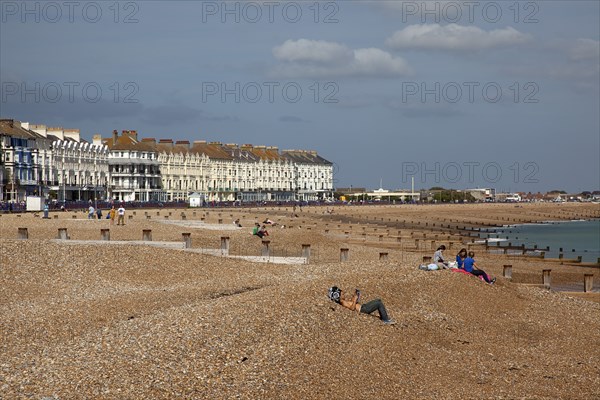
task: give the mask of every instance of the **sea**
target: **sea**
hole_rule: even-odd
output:
[[[550,221],[539,223],[503,226],[487,232],[491,241],[500,241],[502,246],[507,242],[519,246],[523,244],[528,248],[533,248],[536,244],[538,249],[545,252],[547,258],[558,258],[561,247],[565,258],[571,259],[582,255],[582,262],[596,262],[600,256],[600,219],[593,220],[557,221]],[[545,247],[550,247],[548,252]]]

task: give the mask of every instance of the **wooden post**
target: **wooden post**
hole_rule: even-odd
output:
[[[131,216],[130,214],[128,217],[129,220],[132,220],[133,218],[132,214]]]
[[[72,219],[76,219],[78,217],[76,215],[72,215]]]
[[[58,215],[54,215],[53,217],[54,219],[58,219]]]
[[[341,248],[340,251],[340,261],[343,262],[347,261],[349,256],[349,249],[347,248]]]
[[[396,239],[396,242],[400,243],[402,239],[399,235]]]
[[[18,228],[18,239],[28,240],[28,228]]]
[[[110,241],[110,229],[105,229],[107,228],[99,230],[101,231],[101,239],[105,241]]]
[[[584,292],[587,293],[592,291],[593,285],[593,274],[585,274],[584,277]]]
[[[220,217],[218,220],[218,224],[222,224],[222,220]]]
[[[434,249],[436,249],[435,242],[433,239],[431,242],[431,247],[432,251]]]
[[[432,261],[432,257],[430,256],[423,256],[422,259],[423,263],[430,264]]]
[[[144,229],[143,232],[143,236],[142,240],[145,241],[152,241],[152,230],[150,229]]]
[[[382,261],[388,260],[388,253],[386,252],[380,252],[379,255],[379,260]]]
[[[380,242],[383,241],[383,235],[379,235],[379,240]]]
[[[147,220],[151,219],[151,215],[146,215],[146,219],[149,219]]]
[[[160,216],[160,211],[157,211],[156,214],[158,216]]]
[[[270,255],[270,251],[269,247],[270,241],[268,240],[263,240],[262,243],[262,256],[265,257],[269,257]]]
[[[182,237],[184,242],[185,243],[184,248],[191,248],[191,233],[182,233]]]
[[[165,220],[168,220],[169,218],[168,214],[167,216],[166,214],[164,217]]]
[[[503,268],[503,276],[508,279],[512,279],[512,265],[504,265]]]
[[[69,239],[67,231],[67,228],[59,228],[58,231],[58,239],[64,240],[68,240]]]
[[[230,239],[230,237],[224,236],[222,236],[221,239],[221,254],[224,255],[229,255]]]
[[[551,270],[547,269],[545,270],[543,270],[543,284],[545,288],[550,289],[551,283],[551,275],[550,277]]]
[[[310,260],[311,251],[311,247],[310,244],[302,244],[302,258],[303,256],[306,260],[307,265],[308,264]]]
[[[186,220],[187,217],[186,214],[181,214],[181,218],[182,220]]]

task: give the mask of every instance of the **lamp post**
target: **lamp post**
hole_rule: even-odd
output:
[[[63,177],[62,181],[63,185],[63,203],[66,203],[66,172],[64,168],[64,156],[63,154],[62,165],[62,169]]]

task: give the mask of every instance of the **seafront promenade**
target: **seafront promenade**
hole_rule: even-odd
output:
[[[362,398],[572,398],[575,389],[580,398],[600,397],[600,335],[600,267],[581,263],[490,251],[476,236],[480,227],[539,221],[599,218],[598,204],[503,204],[304,207],[300,209],[269,207],[246,209],[126,210],[125,226],[111,225],[109,220],[89,220],[83,212],[51,212],[48,220],[30,213],[0,216],[0,398],[277,398],[317,398],[347,396]],[[491,287],[470,276],[444,271],[419,271],[417,266],[441,244],[447,245],[446,256],[452,259],[461,246],[474,250],[479,264],[499,281]],[[349,290],[360,288],[366,301],[381,297],[397,325],[385,326],[376,317],[353,313],[327,301],[326,290],[333,284]],[[262,240],[251,234],[253,224],[269,218],[277,223]],[[592,289],[583,293],[584,275],[593,275]],[[543,271],[550,270],[551,282],[544,286]],[[505,265],[511,265],[511,277],[505,276]],[[242,228],[232,225],[239,218]]]

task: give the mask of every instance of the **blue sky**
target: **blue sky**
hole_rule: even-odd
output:
[[[493,187],[502,191],[598,190],[600,165],[600,1],[532,1],[514,2],[418,1],[335,1],[179,2],[175,1],[41,2],[2,1],[0,35],[1,117],[78,129],[88,141],[95,132],[107,137],[113,129],[135,129],[143,137],[272,145],[284,149],[313,149],[336,164],[335,186],[378,188],[381,179],[385,188],[410,188],[412,176],[416,187]]]

